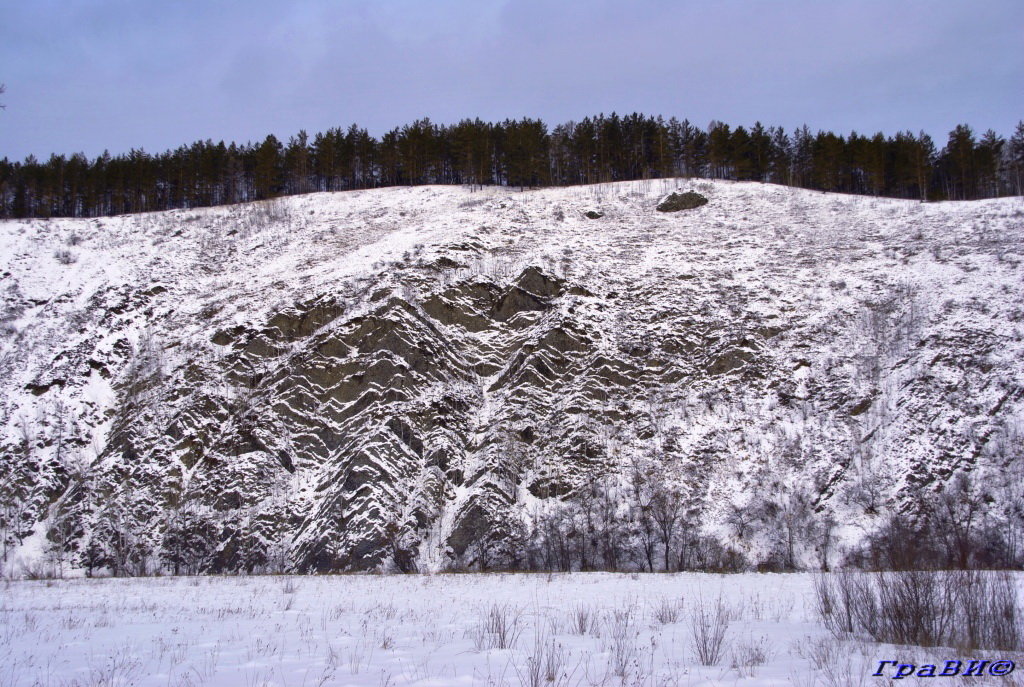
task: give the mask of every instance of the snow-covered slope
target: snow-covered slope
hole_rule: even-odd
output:
[[[302,196],[241,206],[86,220],[0,222],[0,400],[3,515],[9,567],[47,553],[51,563],[137,572],[159,565],[186,570],[281,568],[314,570],[536,565],[537,542],[558,511],[589,518],[589,504],[608,504],[621,536],[641,549],[650,514],[668,496],[680,511],[666,558],[673,568],[699,536],[756,564],[784,557],[804,566],[843,556],[894,510],[914,514],[959,473],[988,489],[987,516],[1002,524],[1019,497],[1024,345],[1024,203],[1021,198],[938,204],[834,195],[757,184],[679,180],[531,191],[422,187]],[[702,208],[668,215],[654,211],[659,199],[676,188],[698,190],[711,200]],[[585,540],[593,522],[569,531]]]

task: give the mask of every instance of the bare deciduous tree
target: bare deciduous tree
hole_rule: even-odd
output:
[[[648,570],[653,572],[655,548],[658,536],[652,511],[653,493],[652,489],[654,470],[653,466],[635,455],[631,460],[629,477],[633,501],[631,507],[633,518],[638,527],[639,540]]]
[[[664,563],[664,570],[669,572],[671,565],[671,545],[675,538],[675,533],[682,516],[682,498],[677,490],[660,480],[655,484],[654,493],[651,503],[651,513],[656,526],[663,549]]]
[[[959,473],[941,494],[935,515],[938,533],[945,539],[947,555],[950,563],[962,569],[966,569],[970,566],[972,554],[979,545],[979,532],[985,513],[985,508],[990,499],[988,492],[979,487],[968,473]]]

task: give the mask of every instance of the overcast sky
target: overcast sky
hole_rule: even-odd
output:
[[[552,124],[602,112],[640,112],[685,118],[704,127],[714,118],[735,125],[755,122],[867,133],[925,129],[941,146],[949,129],[959,122],[1009,135],[1024,113],[1024,0],[614,0],[237,0],[0,0],[0,82],[8,86],[0,113],[0,157],[23,159],[27,154],[124,152],[133,147],[155,152],[199,139],[247,141],[358,123],[375,135],[423,116],[443,124],[478,116],[486,120],[534,116]]]

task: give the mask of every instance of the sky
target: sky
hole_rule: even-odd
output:
[[[259,141],[271,132],[283,140],[303,129],[311,133],[355,122],[377,135],[425,116],[440,124],[476,117],[492,121],[531,116],[553,124],[597,114],[640,112],[685,118],[703,127],[715,119],[734,125],[764,124],[858,133],[926,131],[942,146],[952,126],[967,122],[979,133],[991,128],[1008,137],[1024,115],[1024,1],[1009,0],[483,0],[0,0],[0,104],[0,159],[47,158],[52,153],[117,154],[136,147],[155,152],[198,140]]]

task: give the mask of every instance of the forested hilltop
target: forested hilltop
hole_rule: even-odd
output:
[[[904,132],[891,136],[811,132],[806,125],[790,134],[780,127],[735,127],[715,121],[704,131],[689,122],[637,114],[622,116],[613,113],[558,125],[551,130],[542,120],[529,118],[493,123],[467,119],[448,127],[423,119],[384,134],[379,140],[355,124],[310,136],[303,130],[283,144],[272,134],[260,143],[230,144],[202,141],[154,155],[137,149],[115,157],[106,153],[90,161],[84,154],[53,155],[44,163],[31,156],[23,162],[0,161],[0,217],[83,217],[228,204],[312,192],[423,184],[504,185],[522,187],[559,186],[681,176],[760,181],[828,191],[909,198],[961,200],[1024,194],[1024,120],[1008,140],[990,129],[979,137],[967,124],[955,127],[940,150],[928,134]]]

